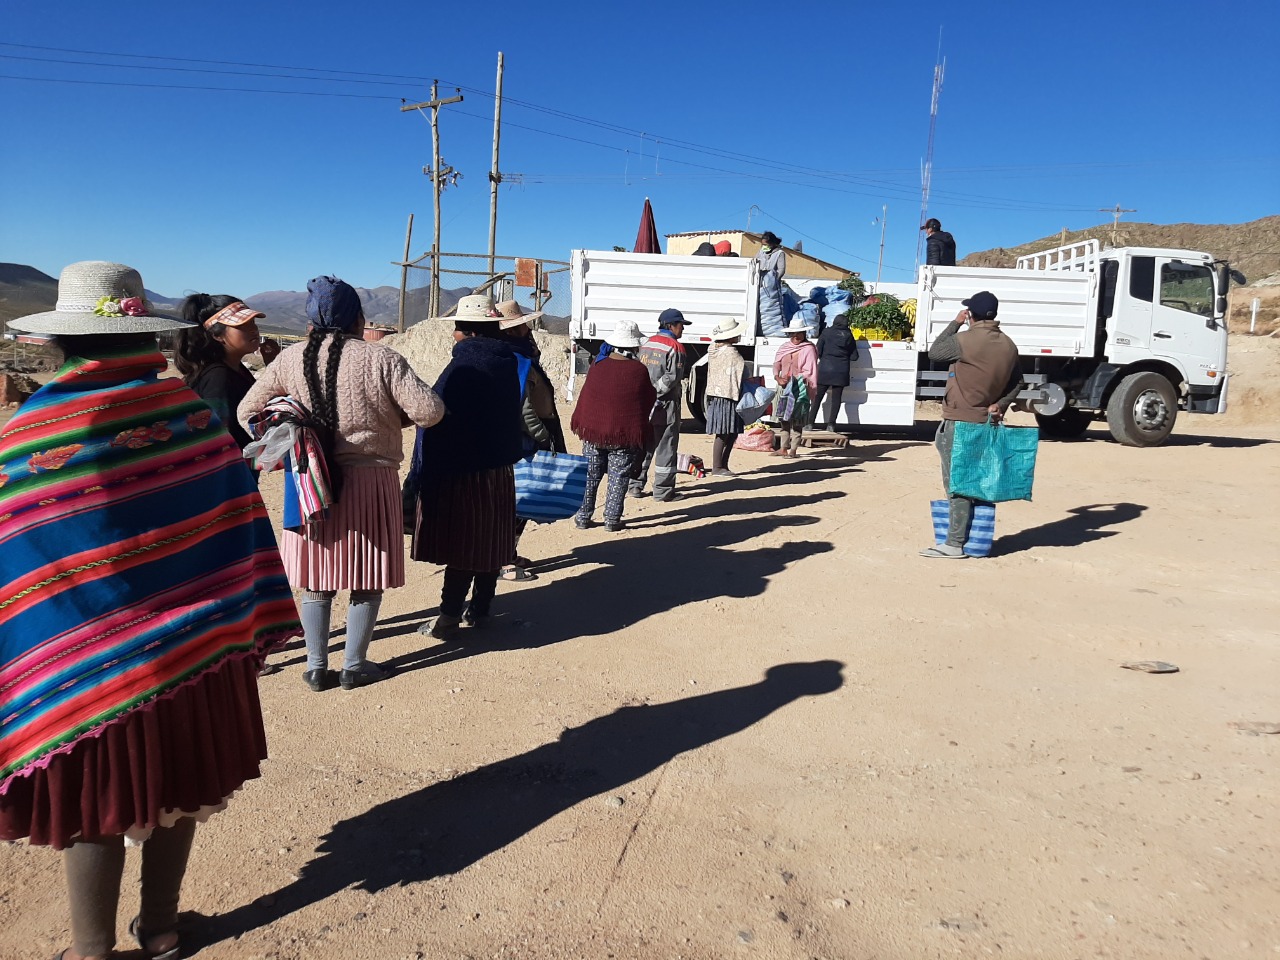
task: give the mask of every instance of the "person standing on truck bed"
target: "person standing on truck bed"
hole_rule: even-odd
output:
[[[647,339],[638,352],[638,358],[645,365],[657,395],[651,417],[654,438],[629,485],[629,493],[634,497],[644,496],[644,488],[651,464],[654,470],[653,493],[655,501],[666,502],[675,499],[678,445],[681,422],[681,386],[686,371],[685,348],[679,343],[686,325],[684,315],[676,308],[668,308],[659,315],[659,333]]]
[[[786,319],[784,310],[782,284],[786,271],[786,254],[782,247],[780,238],[767,230],[762,236],[763,248],[753,257],[759,268],[759,316],[760,332],[765,336],[781,336]]]
[[[940,221],[935,218],[929,218],[921,229],[926,231],[926,265],[956,266],[956,248],[955,241],[951,233],[942,230]]]
[[[975,500],[951,494],[950,477],[955,422],[985,423],[989,418],[999,420],[1023,387],[1017,345],[1000,328],[997,318],[999,304],[997,296],[982,290],[962,302],[965,307],[934,341],[929,351],[930,360],[950,363],[942,409],[942,420],[937,431],[935,443],[940,455],[944,490],[949,500],[949,524],[946,542],[921,551],[919,555],[930,558],[963,559],[966,555],[963,548],[968,538]],[[969,330],[960,330],[968,322]]]

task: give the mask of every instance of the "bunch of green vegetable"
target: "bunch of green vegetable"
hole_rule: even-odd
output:
[[[836,284],[839,289],[851,292],[851,299],[856,300],[863,297],[865,293],[865,284],[857,274],[854,274]]]
[[[867,298],[862,305],[850,311],[851,326],[869,330],[882,330],[887,339],[905,340],[911,337],[913,332],[912,322],[902,310],[900,300],[889,294],[878,294]]]

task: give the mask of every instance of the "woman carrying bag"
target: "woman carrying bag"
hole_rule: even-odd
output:
[[[784,330],[789,340],[778,349],[774,365],[774,376],[779,388],[781,446],[772,455],[787,457],[796,456],[808,417],[810,399],[817,387],[817,352],[812,342],[807,340],[807,328],[798,314]]]
[[[711,475],[716,476],[734,476],[728,465],[737,436],[744,430],[744,423],[737,409],[741,396],[745,362],[736,346],[740,341],[745,326],[735,319],[726,319],[719,322],[712,332],[712,344],[708,352],[708,367],[706,391],[706,433],[714,437]]]

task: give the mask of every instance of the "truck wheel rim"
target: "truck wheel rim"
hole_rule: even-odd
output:
[[[1169,411],[1164,399],[1158,390],[1153,389],[1142,392],[1136,399],[1133,408],[1133,419],[1138,428],[1147,432],[1153,432],[1162,429],[1168,421]]]

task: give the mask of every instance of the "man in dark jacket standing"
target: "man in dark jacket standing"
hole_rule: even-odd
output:
[[[675,498],[678,446],[681,421],[681,387],[685,374],[685,348],[679,342],[687,322],[679,310],[669,308],[660,313],[658,334],[647,339],[638,352],[638,358],[646,367],[657,395],[651,419],[654,441],[629,484],[629,494],[634,497],[642,497],[650,466],[654,469],[653,494],[656,501],[666,502]]]
[[[929,218],[921,229],[926,231],[926,265],[956,266],[956,245],[952,234],[941,229],[940,221],[935,218]]]
[[[975,500],[951,494],[950,477],[955,422],[985,423],[989,417],[999,421],[1020,390],[1022,381],[1017,345],[1000,329],[997,317],[999,302],[993,293],[982,291],[963,301],[965,307],[934,341],[929,351],[930,360],[950,363],[943,402],[942,415],[935,442],[940,455],[944,488],[949,500],[949,529],[945,543],[922,550],[920,555],[931,558],[963,559],[963,547],[968,538]],[[967,322],[970,329],[960,331]]]

